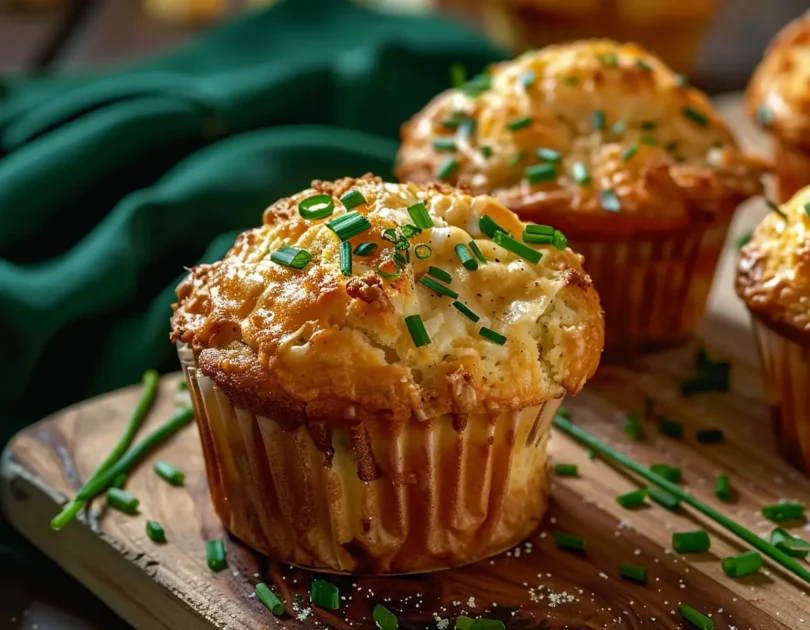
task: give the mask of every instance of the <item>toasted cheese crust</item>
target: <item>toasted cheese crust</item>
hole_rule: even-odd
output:
[[[782,205],[779,212],[770,212],[754,231],[751,241],[742,249],[738,265],[736,283],[737,292],[754,315],[763,319],[792,337],[799,337],[804,343],[810,343],[810,186],[800,191],[788,202]]]
[[[750,115],[763,127],[772,131],[783,139],[810,149],[810,66],[810,11],[791,22],[780,31],[768,47],[763,59],[752,76],[746,92],[746,104]]]
[[[172,340],[190,345],[202,370],[230,396],[235,405],[291,424],[313,420],[351,422],[387,414],[390,418],[429,417],[448,412],[464,413],[522,408],[578,391],[598,366],[605,330],[598,297],[575,252],[534,245],[543,258],[534,265],[502,248],[480,232],[479,219],[485,214],[519,238],[524,225],[491,196],[474,197],[447,186],[384,183],[375,177],[364,178],[312,183],[312,188],[274,203],[265,213],[262,227],[243,233],[221,262],[195,267],[178,288],[172,323]],[[340,273],[340,240],[325,222],[347,213],[339,197],[352,189],[361,192],[367,203],[352,209],[368,218],[371,229],[351,239],[352,250],[363,241],[378,244],[374,256],[353,256],[352,276]],[[413,223],[406,208],[422,200],[435,225],[410,239],[411,246],[426,244],[433,250],[429,259],[412,258],[396,279],[385,278],[378,268],[393,272],[394,245],[382,237],[384,230]],[[459,295],[457,299],[481,318],[476,324],[452,306],[454,299],[437,294],[418,282],[435,265],[453,276],[448,286]],[[332,217],[311,221],[299,217],[298,203],[321,192],[333,197],[335,209]],[[308,250],[313,260],[301,271],[271,262],[270,254],[285,244]],[[462,266],[454,247],[474,240],[489,263],[471,271]],[[417,349],[404,320],[419,314],[432,342]],[[482,325],[506,336],[506,343],[499,346],[478,334]]]
[[[402,129],[402,141],[396,173],[401,180],[428,181],[442,174],[449,183],[464,185],[477,193],[491,193],[524,219],[548,222],[576,237],[616,233],[631,234],[684,227],[736,207],[740,201],[761,191],[762,161],[742,154],[729,130],[703,93],[686,85],[658,59],[634,44],[621,45],[609,40],[588,40],[531,51],[509,62],[492,66],[490,89],[455,88],[438,95]],[[606,210],[603,195],[618,197],[620,210]],[[553,169],[531,183],[530,172],[544,164]],[[440,172],[448,159],[456,160],[457,168]]]

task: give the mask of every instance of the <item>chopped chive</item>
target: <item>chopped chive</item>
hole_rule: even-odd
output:
[[[698,110],[690,106],[686,106],[688,107],[684,107],[682,111],[683,115],[700,126],[705,127],[708,125],[708,120],[707,116]]]
[[[756,116],[761,125],[765,127],[769,127],[772,123],[773,119],[773,115],[771,110],[764,102],[756,109]]]
[[[672,547],[674,551],[680,554],[693,553],[703,553],[709,551],[711,544],[708,534],[705,530],[695,530],[697,531],[674,533],[672,535]]]
[[[476,98],[491,88],[491,77],[487,74],[478,74],[462,85],[460,89],[469,97]]]
[[[508,339],[506,337],[486,327],[482,327],[479,331],[479,335],[490,341],[499,345],[504,345]]]
[[[618,61],[617,57],[615,53],[605,53],[598,56],[602,64],[609,67],[614,67],[618,66]]]
[[[473,322],[479,322],[480,317],[472,311],[464,304],[458,301],[454,301],[452,304],[458,311]]]
[[[627,147],[622,153],[621,156],[625,162],[630,160],[638,151],[638,145],[632,144]]]
[[[592,180],[586,165],[582,162],[575,162],[572,166],[571,173],[574,180],[578,185],[583,186],[589,185]]]
[[[578,85],[580,81],[579,77],[573,76],[568,76],[563,79],[564,83],[569,86],[576,86]]]
[[[281,265],[295,269],[300,270],[307,266],[311,260],[311,254],[306,250],[290,246],[283,246],[271,254],[271,261]]]
[[[599,131],[604,131],[606,122],[605,119],[605,114],[604,110],[594,110],[591,115],[591,121],[593,129]]]
[[[347,211],[352,209],[358,206],[367,204],[367,201],[361,192],[356,190],[352,190],[347,192],[342,196],[340,198],[341,203],[343,204]]]
[[[683,423],[679,421],[669,419],[665,417],[661,417],[659,420],[658,426],[660,433],[667,436],[679,439],[683,437]]]
[[[524,89],[527,89],[534,85],[536,81],[536,76],[533,70],[526,70],[521,72],[518,78],[519,82]]]
[[[722,501],[728,501],[731,497],[731,489],[729,476],[725,474],[719,474],[715,483],[715,496]]]
[[[255,592],[256,596],[263,605],[276,616],[284,615],[285,610],[284,605],[266,583],[258,583],[255,588]]]
[[[507,160],[507,166],[512,167],[516,166],[524,159],[525,155],[524,151],[520,151],[510,156]]]
[[[678,86],[685,87],[689,87],[689,78],[682,74],[677,74],[675,77],[675,81]]]
[[[482,156],[486,159],[490,158],[492,155],[493,151],[491,147],[487,145],[485,145],[480,147],[480,151]]]
[[[678,499],[670,493],[655,486],[647,487],[647,494],[649,498],[663,507],[672,511],[676,511],[680,508],[680,503]]]
[[[585,551],[586,547],[586,543],[584,539],[580,537],[562,532],[556,532],[554,535],[556,545],[560,548],[577,551]]]
[[[770,538],[770,542],[783,552],[792,557],[806,558],[810,550],[810,542],[798,537],[794,536],[782,528],[775,528],[771,533]]]
[[[527,167],[524,171],[525,178],[532,184],[549,181],[554,181],[557,177],[556,167],[554,163],[545,162]]]
[[[765,200],[766,204],[770,210],[777,213],[782,219],[787,220],[788,218],[784,211],[780,208],[778,204],[777,204],[771,200],[766,198]]]
[[[653,120],[641,121],[640,126],[642,130],[649,131],[655,129],[658,125],[658,121]]]
[[[494,619],[478,618],[473,621],[468,630],[505,630],[505,626],[502,621]]]
[[[462,122],[470,119],[467,115],[462,112],[455,112],[441,122],[442,126],[448,129],[457,129]]]
[[[637,59],[636,62],[637,66],[643,70],[647,71],[648,72],[652,71],[652,68],[645,60],[641,59]]]
[[[419,281],[420,284],[440,294],[454,299],[458,298],[458,293],[441,284],[429,276],[423,276]]]
[[[571,420],[571,411],[561,405],[557,410],[555,417],[558,416],[566,420]]]
[[[443,281],[447,284],[451,284],[452,280],[452,276],[446,271],[438,267],[430,266],[428,269],[428,274],[439,280]]]
[[[620,576],[628,580],[643,584],[647,584],[647,569],[643,567],[621,563],[619,571]]]
[[[417,259],[424,260],[430,257],[432,253],[432,250],[430,246],[426,244],[418,244],[414,249],[414,254]]]
[[[524,234],[552,236],[556,230],[552,226],[536,224],[531,223],[526,225],[524,232]]]
[[[406,325],[414,343],[417,348],[430,344],[430,338],[425,328],[421,318],[418,314],[410,316],[404,318]]]
[[[393,613],[383,606],[378,603],[373,610],[373,619],[376,625],[379,630],[397,630],[398,626],[398,619]]]
[[[561,161],[562,157],[560,152],[549,148],[541,148],[536,151],[537,157],[548,162],[554,162],[556,163]]]
[[[642,135],[640,139],[641,143],[648,146],[656,146],[660,143],[655,137],[648,135]]]
[[[185,476],[183,472],[171,464],[162,460],[160,460],[155,463],[154,468],[155,472],[162,478],[173,486],[184,486]]]
[[[406,239],[410,239],[415,237],[421,234],[422,230],[414,225],[409,224],[405,224],[400,226],[400,230],[402,234]]]
[[[680,468],[670,466],[667,464],[655,464],[650,466],[650,470],[654,473],[673,483],[680,482],[682,473]]]
[[[343,241],[340,245],[340,267],[341,273],[345,276],[352,276],[352,252],[351,243],[348,241]]]
[[[321,579],[314,579],[311,585],[310,592],[311,603],[319,607],[328,610],[338,610],[340,606],[340,598],[338,588],[329,582]]]
[[[600,192],[600,205],[605,211],[616,212],[621,211],[621,202],[613,189],[606,189]]]
[[[223,570],[227,567],[227,564],[224,545],[222,540],[217,539],[215,540],[208,540],[205,542],[207,565],[212,572],[219,572]]]
[[[317,194],[301,201],[298,206],[300,216],[305,219],[310,220],[317,220],[325,218],[333,214],[334,208],[334,202],[331,196],[327,194]]]
[[[382,231],[381,235],[383,239],[390,242],[395,244],[398,240],[398,236],[396,228],[387,228]]]
[[[707,617],[690,606],[683,604],[678,604],[678,610],[682,617],[700,630],[714,630],[714,622],[708,617]]]
[[[493,238],[494,242],[508,251],[524,259],[533,264],[538,263],[542,257],[542,253],[514,239],[508,235],[502,232],[497,232]]]
[[[475,241],[469,241],[468,245],[470,249],[481,264],[487,264],[487,261],[480,249]]]
[[[698,442],[706,444],[722,442],[725,439],[722,431],[718,429],[704,429],[706,430],[701,430],[696,433],[696,438]]]
[[[554,468],[554,472],[556,476],[565,477],[573,477],[578,476],[578,466],[575,464],[557,464]]]
[[[775,523],[781,523],[793,520],[804,518],[805,510],[805,506],[799,503],[793,502],[785,502],[764,506],[761,513],[768,519]]]
[[[632,491],[622,494],[616,496],[616,500],[619,505],[627,509],[632,509],[640,507],[645,504],[646,492],[642,489],[637,489],[639,490]]]
[[[390,280],[394,280],[400,277],[401,273],[401,269],[396,265],[390,261],[388,261],[377,267],[377,272],[385,279]],[[395,266],[394,271],[389,271],[391,266]],[[384,270],[383,266],[384,265],[389,268]]]
[[[803,208],[804,208],[806,215],[807,213],[808,218],[810,218],[810,202],[805,204],[804,204]]]
[[[148,520],[146,523],[146,532],[149,539],[157,543],[166,543],[166,536],[164,528],[160,524],[159,522],[152,520]]]
[[[396,265],[401,269],[405,267],[410,261],[410,255],[408,250],[404,250],[404,256],[402,251],[396,251],[393,255],[393,259]]]
[[[119,488],[111,487],[106,491],[106,499],[109,506],[127,514],[133,515],[138,513],[139,501],[134,495]]]
[[[666,151],[671,153],[677,150],[679,144],[675,141],[670,141],[672,142],[668,142],[665,146]]]
[[[178,388],[181,392],[182,391],[188,390],[188,383],[185,379],[178,381]]]
[[[627,125],[626,121],[620,120],[614,123],[611,127],[611,132],[615,135],[620,136],[626,131]]]
[[[478,269],[478,263],[476,260],[464,244],[457,244],[454,249],[457,256],[464,267],[470,271],[474,271]]]
[[[586,450],[586,455],[589,460],[593,460],[596,458],[596,454],[593,450],[589,449]]]
[[[467,80],[466,67],[460,63],[453,63],[450,67],[450,78],[452,87],[457,88],[463,85]]]
[[[624,431],[628,438],[632,440],[637,441],[642,438],[643,430],[637,413],[631,411],[626,414],[626,422],[624,427]]]
[[[121,489],[126,483],[127,479],[127,475],[126,474],[122,474],[115,478],[113,482],[113,487]]]
[[[492,239],[494,239],[496,233],[500,233],[507,234],[507,231],[499,225],[491,218],[487,215],[482,215],[479,219],[479,228],[481,231]]]
[[[453,152],[457,150],[457,146],[456,142],[454,138],[435,138],[432,143],[433,148],[438,151],[449,152]]]
[[[367,218],[355,211],[352,211],[326,222],[326,226],[331,230],[343,241],[348,240],[368,230],[372,227]]]
[[[370,242],[366,242],[358,245],[354,250],[354,254],[358,256],[365,257],[372,256],[376,251],[378,247],[377,243]]]
[[[533,120],[532,116],[526,116],[518,118],[512,120],[507,123],[508,130],[515,132],[524,129],[528,127],[532,124]]]
[[[407,211],[415,225],[422,230],[434,227],[434,223],[423,202],[420,201],[407,208]]]
[[[453,176],[457,170],[459,165],[457,160],[449,156],[439,167],[436,172],[436,177],[441,180],[445,180]]]
[[[722,564],[723,571],[728,577],[735,578],[743,577],[757,571],[761,568],[763,562],[762,557],[758,551],[752,550],[734,556],[723,559]]]

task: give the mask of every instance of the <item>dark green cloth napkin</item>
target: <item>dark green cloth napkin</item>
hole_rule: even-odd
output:
[[[184,266],[223,255],[238,231],[261,223],[261,211],[276,199],[307,186],[312,178],[329,179],[371,171],[390,178],[400,124],[449,84],[449,66],[460,61],[473,73],[504,55],[478,35],[446,20],[378,13],[340,0],[290,0],[267,10],[246,15],[206,34],[184,49],[144,64],[103,75],[0,79],[0,391],[0,446],[15,430],[49,412],[92,395],[138,381],[145,368],[177,369],[175,350],[168,342],[169,305]]]

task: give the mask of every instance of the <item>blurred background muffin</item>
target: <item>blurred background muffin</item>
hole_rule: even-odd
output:
[[[423,182],[436,178],[494,195],[524,220],[553,225],[567,234],[574,249],[585,256],[585,267],[595,282],[606,312],[607,352],[624,355],[640,349],[686,339],[700,319],[733,213],[741,201],[761,192],[761,162],[742,153],[724,122],[717,115],[707,97],[639,46],[618,44],[608,40],[590,40],[546,48],[491,67],[490,71],[436,97],[404,127],[396,174],[400,179]]]
[[[770,407],[774,431],[783,454],[795,465],[810,474],[810,187],[806,187],[795,194],[787,203],[773,208],[756,229],[749,244],[742,248],[737,271],[736,290],[749,309],[758,346],[767,402]]]

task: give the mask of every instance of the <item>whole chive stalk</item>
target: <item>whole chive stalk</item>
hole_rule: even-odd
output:
[[[729,501],[731,497],[731,489],[729,476],[725,474],[719,474],[716,480],[715,487],[715,496],[722,501]]]
[[[624,431],[628,438],[634,441],[637,441],[641,439],[643,435],[643,430],[637,414],[632,411],[627,413],[625,426],[624,427]]]
[[[255,588],[255,592],[256,596],[262,604],[276,616],[280,616],[284,614],[285,610],[284,605],[266,583],[258,583]]]
[[[641,489],[632,491],[622,494],[616,496],[616,500],[619,505],[627,509],[634,509],[642,506],[645,504],[646,492]]]
[[[651,500],[671,511],[677,511],[680,507],[680,503],[677,497],[666,491],[654,486],[647,488],[647,494]]]
[[[575,551],[586,551],[586,543],[583,538],[563,532],[556,532],[554,535],[556,545],[560,548]]]
[[[728,577],[735,578],[743,577],[755,572],[761,568],[763,562],[762,557],[758,551],[751,550],[735,556],[726,558],[722,561],[722,568],[724,572]]]
[[[608,445],[589,433],[558,414],[553,421],[557,428],[607,459],[657,485],[696,510],[707,516],[805,581],[810,583],[810,570],[772,544],[763,540],[756,534],[693,496],[678,486],[656,475],[624,454]]]
[[[166,543],[166,536],[164,528],[160,524],[159,522],[152,520],[148,520],[146,524],[146,531],[147,535],[153,542],[160,543]]]
[[[321,608],[328,610],[339,610],[339,590],[331,583],[321,579],[314,579],[311,585],[310,598],[312,603]]]
[[[143,389],[139,400],[123,434],[111,452],[96,469],[78,494],[82,494],[90,485],[95,483],[123,457],[147,415],[155,399],[159,382],[159,374],[154,370],[149,370],[144,373],[142,380]],[[82,499],[78,496],[69,502],[51,522],[51,528],[56,531],[60,530],[71,521],[84,507],[89,499]],[[110,481],[111,484],[126,471],[122,470],[115,474]],[[91,494],[91,498],[104,490],[106,486]]]
[[[160,459],[159,461],[155,463],[154,470],[158,475],[172,485],[177,486],[184,486],[185,476],[183,472],[175,467],[171,464]]]
[[[678,610],[682,617],[691,624],[700,630],[714,630],[714,622],[709,618],[690,606],[679,603]]]
[[[805,510],[805,506],[801,504],[793,502],[785,502],[762,507],[762,514],[768,519],[775,523],[781,523],[804,518]]]
[[[397,630],[398,626],[398,619],[393,613],[383,606],[378,603],[373,610],[372,616],[376,626],[381,630]]]
[[[217,539],[215,540],[207,540],[205,543],[207,565],[212,572],[219,572],[225,569],[227,565],[225,550],[222,540]]]
[[[557,464],[554,468],[554,472],[556,476],[565,477],[573,477],[578,476],[578,466],[575,464],[569,464]]]
[[[126,483],[127,479],[128,478],[126,474],[120,474],[113,482],[113,487],[121,489],[122,488],[123,488]]]
[[[109,506],[127,514],[133,515],[138,513],[139,501],[135,496],[123,490],[113,487],[107,489],[106,499]]]
[[[647,572],[646,568],[638,566],[626,564],[620,564],[620,568],[619,570],[620,576],[628,580],[643,584],[647,584]]]
[[[680,554],[691,553],[703,553],[708,551],[711,546],[711,542],[707,532],[704,530],[696,530],[698,531],[674,533],[672,535],[672,546],[673,550]]]

